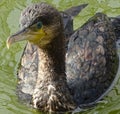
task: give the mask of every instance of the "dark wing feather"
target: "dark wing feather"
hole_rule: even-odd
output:
[[[74,97],[74,99],[77,103],[78,105],[83,104],[85,104],[93,102],[99,98],[110,86],[114,79],[115,78],[118,67],[118,60],[116,50],[116,44],[115,42],[116,38],[114,32],[113,27],[109,19],[106,15],[99,13],[98,13],[72,35],[69,42],[66,57],[66,67],[67,73],[66,71],[69,88],[70,86],[71,93]]]
[[[81,5],[75,6],[68,9],[64,11],[64,12],[68,14],[72,17],[78,16],[77,15],[81,12],[80,11],[84,9],[88,4],[83,4]]]
[[[114,30],[115,30],[115,34],[117,38],[117,40],[120,40],[120,16],[115,17],[109,19],[111,20]]]
[[[116,42],[118,50],[120,49],[120,15],[116,17],[111,17],[110,19],[112,23],[115,33],[116,37]]]
[[[73,18],[79,14],[81,10],[82,10],[89,4],[83,4],[81,5],[77,5],[79,6],[72,7],[68,9],[63,12],[61,12],[61,14],[63,21],[64,31],[66,38],[65,39],[66,43],[66,47],[67,47],[69,39],[69,38],[73,33],[74,32],[73,25]]]
[[[17,87],[17,93],[19,98],[23,101],[30,103],[30,102],[32,98],[33,91],[36,83],[36,79],[38,74],[38,55],[37,48],[36,46],[29,43],[27,43],[22,55],[19,68],[18,69],[18,82],[19,80]]]

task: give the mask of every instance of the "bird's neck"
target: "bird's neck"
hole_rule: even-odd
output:
[[[40,78],[44,79],[55,80],[57,79],[57,81],[60,77],[60,79],[62,78],[66,78],[66,75],[64,74],[65,72],[65,51],[64,46],[65,48],[64,43],[64,35],[58,35],[60,36],[55,38],[50,42],[52,43],[50,43],[45,46],[44,47],[44,48],[39,47],[38,51],[39,57],[39,66],[38,68],[39,74],[38,74]]]
[[[35,108],[39,108],[40,110],[53,111],[65,111],[70,110],[75,108],[75,104],[74,104],[72,96],[70,94],[67,84],[65,72],[65,60],[64,37],[63,35],[59,35],[59,37],[54,38],[51,43],[42,48],[39,47],[38,51],[39,57],[38,71],[38,75],[34,92],[33,93],[33,104]]]

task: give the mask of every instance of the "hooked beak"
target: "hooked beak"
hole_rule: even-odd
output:
[[[9,37],[8,38],[6,42],[7,47],[9,50],[9,48],[12,44],[20,41],[27,40],[31,42],[32,43],[37,44],[38,42],[39,40],[40,42],[40,38],[41,39],[46,36],[46,35],[45,31],[41,28],[41,29],[35,32],[36,31],[33,31],[29,28],[25,28],[21,30],[14,34]]]
[[[23,29],[12,35],[8,37],[7,41],[6,42],[6,43],[8,50],[10,46],[14,43],[19,41],[26,40],[28,38],[26,37],[29,33],[29,30],[26,28]]]

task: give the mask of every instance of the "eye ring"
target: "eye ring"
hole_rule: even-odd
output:
[[[39,30],[42,26],[42,22],[40,21],[38,22],[37,23],[37,27]]]

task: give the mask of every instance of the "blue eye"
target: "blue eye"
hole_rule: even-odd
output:
[[[42,26],[42,22],[38,22],[37,24],[37,28],[40,29]]]

